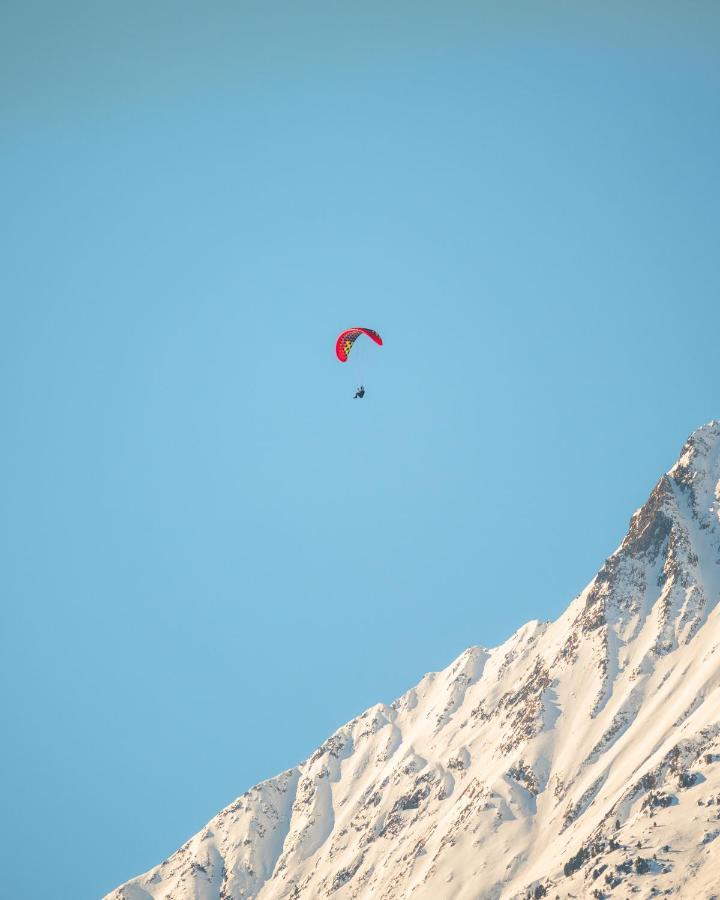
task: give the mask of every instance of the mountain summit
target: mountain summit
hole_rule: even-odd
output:
[[[429,674],[390,706],[379,704],[339,729],[303,763],[251,789],[215,817],[165,862],[107,895],[106,900],[314,900],[322,897],[431,900],[546,897],[604,898],[669,893],[682,898],[712,898],[720,890],[720,689],[720,422],[712,422],[692,433],[675,465],[658,482],[645,505],[632,516],[627,535],[586,588],[555,623],[528,622],[498,648],[471,647],[443,672]]]

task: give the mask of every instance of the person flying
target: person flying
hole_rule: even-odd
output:
[[[364,386],[361,385],[357,390],[354,396],[354,399],[360,398],[361,399],[365,396],[365,391]]]

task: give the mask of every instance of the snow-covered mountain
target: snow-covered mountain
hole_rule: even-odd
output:
[[[308,760],[242,795],[161,865],[110,893],[107,900],[201,900],[355,898],[434,900],[529,897],[645,897],[664,892],[688,899],[720,896],[720,423],[714,421],[690,436],[677,463],[660,479],[645,505],[633,515],[623,543],[557,622],[529,622],[498,648],[471,647],[443,672],[430,674],[390,706],[378,704],[334,733]]]

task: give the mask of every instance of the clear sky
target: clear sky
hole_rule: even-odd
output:
[[[0,531],[3,895],[18,900],[90,900],[160,861],[242,791],[301,760],[336,728],[377,701],[388,702],[472,644],[496,645],[529,618],[555,618],[598,569],[692,428],[720,415],[718,352],[720,329],[720,9],[717,3],[378,2],[349,3],[5,2],[0,9],[0,389],[2,396]],[[347,366],[333,357],[336,333],[356,323],[379,329],[385,347],[359,341]],[[368,395],[351,399],[360,380]]]

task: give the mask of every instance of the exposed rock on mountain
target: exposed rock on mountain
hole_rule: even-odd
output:
[[[677,463],[659,481],[645,505],[633,515],[626,538],[556,623],[529,622],[497,649],[470,648],[443,672],[430,674],[390,706],[378,704],[337,731],[306,762],[246,792],[161,865],[112,892],[107,900],[200,900],[355,898],[438,900],[487,898],[648,896],[664,892],[688,899],[720,895],[720,606],[720,421],[696,430],[685,445]]]

